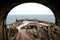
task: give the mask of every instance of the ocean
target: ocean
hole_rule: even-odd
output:
[[[50,22],[55,23],[55,16],[51,15],[7,15],[6,22],[6,24],[10,24],[15,22],[17,18],[18,20],[22,19],[38,19],[38,20]]]

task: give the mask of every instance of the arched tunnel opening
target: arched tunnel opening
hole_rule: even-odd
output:
[[[9,33],[10,36],[9,36],[10,38],[7,39],[12,39],[10,36],[12,36],[13,34],[15,34],[13,37],[16,35],[15,32],[16,30],[14,31],[14,28],[17,27],[17,24],[19,26],[21,25],[21,26],[25,26],[23,25],[25,23],[25,24],[29,22],[25,22],[30,20],[34,20],[35,23],[37,21],[39,20],[39,21],[45,22],[46,21],[46,22],[49,22],[55,24],[56,23],[56,19],[54,14],[49,7],[49,8],[43,5],[38,3],[33,3],[33,2],[30,2],[30,3],[24,3],[16,6],[17,6],[12,9],[8,14],[6,19],[6,24],[8,29],[10,29],[10,32],[14,32],[14,33]],[[20,20],[23,20],[23,22],[21,22]],[[20,30],[21,27],[19,27],[19,29],[18,30]],[[13,30],[11,31],[11,28],[13,28]],[[33,31],[34,33],[37,33]],[[25,20],[26,18],[27,20]],[[32,25],[32,27],[34,26]],[[10,35],[10,34],[12,34],[12,35]],[[32,30],[33,28],[31,29]],[[33,33],[32,33],[33,34]],[[24,35],[24,34],[23,35]],[[14,38],[13,39],[14,39]]]
[[[18,5],[11,10],[8,14],[6,20],[6,24],[10,24],[15,22],[17,18],[18,20],[21,19],[37,19],[43,21],[51,22],[55,24],[56,23],[56,19],[54,14],[51,10],[51,9],[46,6],[42,5],[42,4],[30,2],[31,3],[25,3]]]
[[[8,8],[9,5],[8,6],[6,6],[7,9],[6,10],[5,12],[6,14],[4,15],[3,20],[5,21],[3,22],[4,24],[3,25],[6,25],[6,17],[8,13],[7,12],[10,12],[10,9],[11,9],[11,5],[10,8]],[[19,3],[14,4],[14,5],[12,4],[13,7],[15,7],[17,4],[19,4]],[[53,13],[54,17],[55,17],[54,13]],[[3,32],[5,33],[6,31]],[[4,11],[5,9],[3,9]],[[4,26],[3,28],[5,28]],[[4,34],[5,36],[7,36]],[[43,4],[43,3],[42,3]],[[52,9],[53,10],[53,9]],[[56,20],[55,20],[56,21]],[[55,22],[56,23],[56,22]],[[4,29],[5,30],[5,29]],[[4,38],[4,37],[3,38]]]

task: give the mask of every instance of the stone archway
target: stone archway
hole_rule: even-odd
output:
[[[6,18],[6,24],[8,24],[12,23],[16,20],[15,19],[37,19],[43,21],[51,22],[55,24],[56,22],[55,23],[56,19],[55,21],[55,16],[53,12],[52,12],[50,8],[49,8],[44,5],[37,3],[33,2],[29,2],[27,3],[23,3],[20,5],[18,5],[11,10],[8,14]],[[13,17],[14,19],[12,19]],[[15,15],[15,16],[14,17],[14,15]],[[11,19],[11,20],[10,21],[10,19]],[[13,20],[14,20],[14,21],[13,22]],[[9,22],[10,23],[8,23],[8,22]]]
[[[6,24],[5,23],[6,17],[9,11],[14,7],[19,4],[26,2],[35,2],[40,3],[47,6],[48,7],[55,13],[56,18],[58,21],[60,17],[59,14],[60,13],[58,8],[56,3],[55,5],[54,3],[50,1],[40,0],[42,1],[36,0],[37,1],[31,0],[24,0],[26,1],[22,0],[21,1],[17,0],[19,1],[15,1],[8,3],[10,4],[7,3],[3,5],[0,9],[0,14],[1,14],[0,18],[1,16],[0,20],[1,24],[0,23],[1,27],[2,32],[4,32],[0,34],[2,34],[1,36],[5,36],[4,35],[6,36],[6,34],[3,34],[3,33],[7,31],[3,31],[6,30]],[[6,37],[3,37],[1,38],[4,39],[5,38],[5,40],[7,40]],[[59,21],[56,22],[57,23]],[[59,23],[60,23],[60,22],[59,22]]]

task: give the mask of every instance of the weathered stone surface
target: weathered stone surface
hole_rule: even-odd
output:
[[[17,26],[15,24],[15,27],[11,26],[13,25],[7,25],[7,27],[10,26],[12,27],[7,28],[10,30],[8,31],[9,37],[8,35],[9,38],[7,39],[12,40],[59,40],[60,38],[60,34],[59,36],[60,32],[60,27],[52,23],[46,22],[39,21],[41,22],[37,21],[32,20],[34,21],[30,21],[30,20],[25,22],[24,19],[21,24]],[[17,22],[13,23],[14,24]],[[40,23],[45,23],[43,24]],[[20,21],[20,20],[19,19],[19,21]],[[18,24],[19,24],[19,23],[18,22]],[[44,26],[44,24],[45,24],[45,25]],[[49,25],[48,26],[48,24],[49,24]],[[11,35],[10,36],[10,34],[11,34]]]

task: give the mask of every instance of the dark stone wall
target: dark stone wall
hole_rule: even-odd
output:
[[[52,10],[55,15],[56,19],[56,24],[59,25],[60,25],[60,13],[59,15],[60,11],[60,7],[59,9],[60,5],[59,7],[59,1],[57,0],[0,0],[0,23],[1,31],[0,29],[1,33],[0,36],[1,36],[0,40],[4,40],[2,39],[5,38],[5,40],[9,40],[7,39],[6,38],[6,25],[5,27],[6,23],[5,24],[6,17],[7,15],[12,8],[22,3],[29,2],[36,2],[44,5],[48,7]],[[5,30],[5,31],[4,32],[4,30]]]

